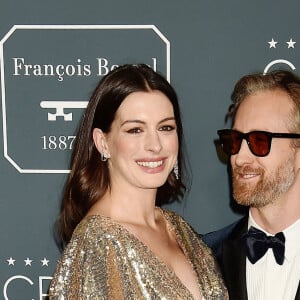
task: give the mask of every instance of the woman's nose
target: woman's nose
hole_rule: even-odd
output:
[[[149,132],[146,137],[145,145],[145,149],[148,151],[156,152],[157,153],[161,151],[162,147],[161,140],[160,141],[159,133],[155,131],[156,132]]]

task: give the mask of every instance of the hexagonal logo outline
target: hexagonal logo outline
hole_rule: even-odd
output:
[[[108,29],[106,30],[113,29],[136,29],[153,30],[158,37],[165,43],[166,47],[166,78],[170,83],[170,42],[161,32],[155,25],[14,25],[6,34],[0,41],[0,60],[1,82],[2,113],[3,135],[3,148],[4,158],[8,160],[13,167],[20,173],[50,173],[54,174],[63,173],[69,173],[69,170],[63,170],[57,169],[53,170],[49,169],[23,169],[9,156],[7,140],[7,127],[6,102],[4,70],[4,61],[3,48],[4,44],[13,34],[16,30],[25,29],[53,29],[57,30],[62,29],[73,29],[81,30],[90,29]]]

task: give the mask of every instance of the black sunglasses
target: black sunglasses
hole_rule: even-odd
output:
[[[300,138],[300,134],[294,133],[274,133],[263,131],[252,131],[247,133],[243,133],[236,130],[230,129],[223,129],[217,131],[222,147],[224,151],[227,155],[233,155],[238,153],[240,149],[241,145],[243,139],[245,139],[251,152],[256,156],[263,157],[268,155],[271,148],[272,138]]]

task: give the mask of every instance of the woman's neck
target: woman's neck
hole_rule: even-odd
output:
[[[103,197],[95,203],[95,204],[90,210],[88,214],[97,214],[104,215],[113,219],[119,222],[129,223],[136,224],[140,224],[154,226],[156,219],[155,204],[157,189],[130,189],[125,192],[120,191],[115,189],[112,189],[107,191]]]

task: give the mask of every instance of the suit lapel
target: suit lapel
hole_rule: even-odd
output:
[[[246,257],[244,251],[242,251],[243,245],[241,239],[243,233],[247,231],[247,218],[243,218],[236,226],[233,230],[228,239],[224,242],[223,246],[222,255],[223,273],[224,277],[230,296],[230,300],[247,300],[246,275]]]
[[[295,298],[295,300],[300,300],[300,283],[299,283],[297,291]]]

